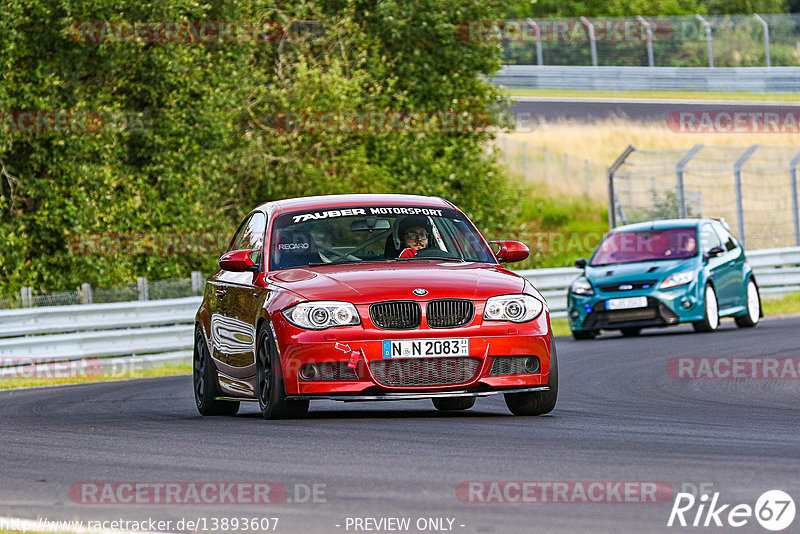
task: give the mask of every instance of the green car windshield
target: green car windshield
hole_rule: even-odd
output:
[[[637,231],[628,231],[612,232],[607,235],[600,244],[591,259],[590,266],[597,266],[641,262],[670,260],[691,258],[697,255],[697,228],[670,228],[672,229]]]

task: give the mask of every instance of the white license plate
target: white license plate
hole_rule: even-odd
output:
[[[469,338],[449,338],[447,339],[421,339],[399,340],[383,340],[383,359],[400,358],[431,357],[446,357],[469,356]]]
[[[639,297],[630,297],[606,300],[606,310],[612,310],[629,309],[647,307],[647,297],[643,296]]]

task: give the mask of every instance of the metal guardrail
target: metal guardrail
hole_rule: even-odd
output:
[[[65,361],[88,358],[98,358],[122,355],[135,355],[182,350],[192,346],[194,328],[191,324],[174,326],[106,330],[91,332],[7,338],[0,340],[0,360],[7,364],[17,361]]]
[[[494,84],[506,86],[510,88],[595,90],[618,91],[641,90],[676,91],[739,91],[763,93],[768,92],[796,92],[800,84],[800,67],[715,67],[646,67],[506,65],[499,70],[492,80]]]
[[[201,301],[200,296],[171,300],[47,307],[0,311],[0,368],[22,363],[68,361],[122,356],[163,355],[165,361],[176,359],[189,360],[193,337],[193,323],[195,312]],[[748,260],[753,266],[763,294],[778,294],[800,290],[800,247],[747,251]],[[573,267],[516,271],[535,285],[546,298],[553,318],[566,316],[566,296],[568,287],[581,271]]]
[[[149,301],[139,301],[86,305],[59,306],[5,310],[0,310],[0,338],[36,334],[60,333],[164,325],[190,322],[201,302],[203,297],[184,298]]]

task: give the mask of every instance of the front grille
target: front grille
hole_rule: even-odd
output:
[[[449,385],[463,383],[472,380],[480,368],[481,362],[480,358],[462,357],[453,357],[449,358],[411,358],[370,361],[370,368],[376,380],[383,385],[394,386],[426,386]]]
[[[503,356],[499,357],[494,357],[491,369],[489,375],[507,375],[529,373],[535,373],[540,372],[540,364],[537,356]]]
[[[419,303],[412,301],[390,301],[371,305],[369,309],[371,319],[375,326],[382,329],[391,329],[395,330],[408,329],[414,329],[419,327],[421,323],[421,309]]]
[[[637,308],[639,309],[619,310],[615,310],[600,312],[598,320],[610,323],[623,323],[647,320],[655,319],[659,317],[658,312],[656,308]]]
[[[302,381],[357,381],[358,377],[354,369],[348,367],[348,362],[344,361],[336,362],[319,362],[306,364],[301,367],[299,375]]]
[[[614,292],[652,289],[657,282],[657,280],[642,280],[644,281],[624,282],[598,285],[598,289],[603,292]],[[633,286],[628,289],[620,289],[620,286]]]
[[[453,299],[442,299],[429,302],[426,308],[427,320],[428,326],[432,328],[445,328],[462,326],[467,324],[472,320],[474,313],[474,304],[471,300]]]

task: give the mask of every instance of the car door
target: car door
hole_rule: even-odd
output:
[[[713,281],[714,288],[717,295],[718,305],[720,309],[726,308],[731,305],[731,275],[729,267],[724,256],[709,257],[709,252],[716,247],[722,247],[722,242],[710,223],[704,223],[700,229],[700,248],[709,276]]]
[[[236,378],[243,378],[253,374],[252,370],[255,364],[256,323],[266,295],[266,289],[256,284],[263,269],[263,245],[267,219],[263,212],[257,211],[250,214],[241,225],[231,242],[227,252],[238,250],[256,250],[254,257],[258,269],[244,272],[234,272],[221,269],[214,282],[218,313],[212,316],[212,343],[220,361],[226,365],[220,366],[220,371]]]
[[[720,224],[715,222],[711,224],[722,241],[722,246],[725,250],[725,255],[721,257],[725,260],[725,271],[723,276],[725,280],[725,290],[727,295],[730,299],[730,306],[734,306],[745,305],[744,271],[746,260],[743,248],[727,229]]]

